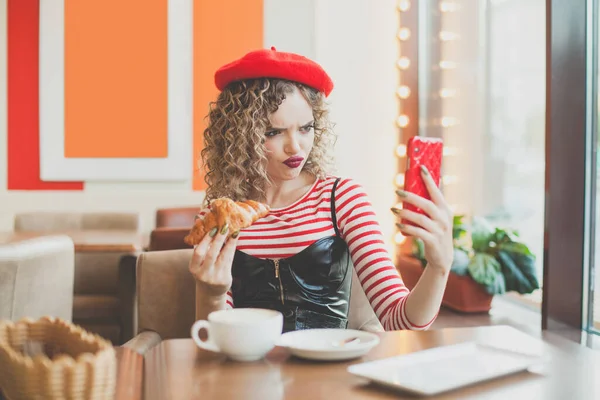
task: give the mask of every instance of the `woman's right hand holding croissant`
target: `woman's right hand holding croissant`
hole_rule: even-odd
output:
[[[198,290],[205,296],[215,298],[224,296],[230,288],[232,283],[232,277],[231,270],[237,242],[239,231],[229,235],[228,225],[226,224],[220,228],[216,227],[206,235],[194,249],[193,255],[189,264],[189,269],[196,281]]]

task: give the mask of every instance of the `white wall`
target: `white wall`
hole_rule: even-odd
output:
[[[397,161],[394,154],[399,135],[395,122],[399,107],[395,93],[399,80],[399,73],[395,66],[399,51],[396,33],[398,26],[398,17],[395,0],[365,0],[318,0],[316,10],[316,58],[332,77],[336,86],[330,97],[332,119],[336,124],[337,139],[336,154],[339,174],[353,178],[363,185],[369,194],[382,227],[384,236],[388,239],[389,251],[393,253],[392,238],[395,231],[394,220],[390,209],[398,200],[395,194],[394,178],[397,172]]]
[[[396,167],[394,152],[398,135],[394,125],[398,106],[394,95],[398,77],[395,65],[398,49],[395,37],[397,20],[394,0],[382,0],[375,2],[366,0],[265,0],[265,46],[275,46],[280,50],[298,52],[314,58],[323,65],[335,82],[335,88],[330,97],[331,113],[339,137],[336,149],[338,174],[354,178],[365,187],[372,200],[391,251],[394,220],[389,209],[396,201],[393,184]],[[192,182],[172,183],[108,183],[86,182],[83,192],[25,191],[6,191],[6,0],[0,0],[0,61],[0,154],[2,158],[0,176],[0,231],[12,229],[12,220],[15,212],[38,210],[95,211],[112,210],[137,211],[142,215],[143,229],[150,230],[154,224],[154,213],[157,208],[200,204],[204,193],[191,191]]]

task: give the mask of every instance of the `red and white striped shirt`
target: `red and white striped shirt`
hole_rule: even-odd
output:
[[[363,188],[351,179],[342,178],[337,185],[335,195],[335,210],[339,233],[348,245],[353,263],[362,286],[373,309],[386,330],[410,329],[415,330],[427,329],[433,321],[421,327],[410,322],[405,311],[405,301],[409,293],[384,246],[384,240],[372,206]],[[271,209],[271,213],[240,232],[237,249],[258,258],[265,259],[285,258],[296,254],[323,237],[335,235],[330,207],[331,193],[336,177],[327,177],[316,181],[309,191],[300,199],[291,205],[283,208]],[[228,307],[234,307],[234,300],[228,291],[227,301]],[[201,215],[205,214],[207,210],[202,210]]]

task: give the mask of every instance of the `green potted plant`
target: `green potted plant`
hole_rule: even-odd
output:
[[[453,227],[454,249],[454,258],[442,305],[461,312],[489,312],[493,296],[511,291],[523,294],[531,293],[539,287],[535,266],[536,257],[520,239],[516,231],[493,226],[483,218],[475,217],[470,227],[464,222],[464,216],[455,216]],[[410,257],[400,256],[398,268],[407,286],[411,288],[416,284],[426,264],[423,243],[416,237],[413,241],[413,248]]]

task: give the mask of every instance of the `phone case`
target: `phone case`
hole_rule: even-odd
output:
[[[443,152],[443,139],[417,136],[409,138],[407,146],[407,155],[406,153],[407,164],[405,174],[404,190],[410,192],[427,199],[431,199],[429,193],[426,187],[421,174],[421,166],[425,166],[429,172],[437,186],[439,187],[441,176],[441,167]],[[419,213],[424,214],[426,212],[405,201],[403,208]],[[409,221],[403,220],[401,223],[409,225],[416,225]]]

